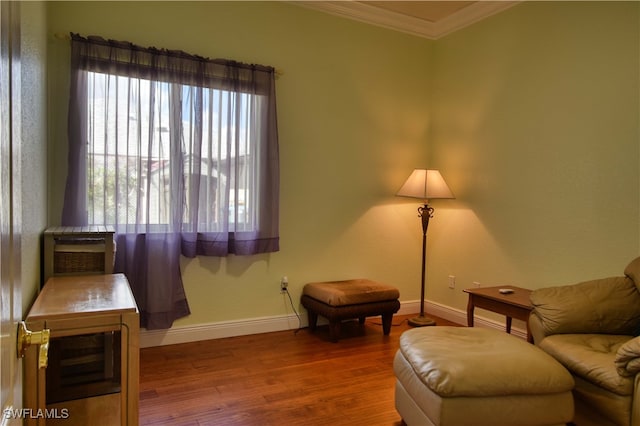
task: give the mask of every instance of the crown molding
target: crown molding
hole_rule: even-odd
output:
[[[329,1],[293,1],[291,3],[311,9],[323,12],[337,16],[354,20],[430,39],[437,38],[436,28],[433,23],[409,16],[404,15],[365,4],[349,1],[327,2]]]
[[[437,22],[431,22],[354,1],[290,1],[289,3],[338,16],[390,29],[433,40],[437,39],[509,8],[521,1],[479,1]]]
[[[439,21],[435,24],[436,28],[437,38],[447,35],[496,14],[508,9],[523,1],[522,0],[516,1],[480,1],[458,11]]]

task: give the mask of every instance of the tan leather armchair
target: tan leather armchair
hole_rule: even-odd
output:
[[[576,425],[599,425],[640,426],[640,336],[640,276],[640,257],[631,262],[624,271],[624,276],[603,278],[571,285],[545,288],[532,291],[531,298],[533,309],[529,322],[534,343],[555,358],[571,372],[576,384],[573,393],[576,406]]]

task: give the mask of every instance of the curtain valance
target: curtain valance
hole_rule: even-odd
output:
[[[77,51],[77,69],[116,75],[197,86],[265,95],[269,93],[270,81],[276,71],[273,67],[255,64],[250,64],[224,59],[211,59],[177,50],[160,49],[152,47],[142,47],[125,41],[107,40],[98,36],[83,37],[77,34],[71,33],[71,37]]]

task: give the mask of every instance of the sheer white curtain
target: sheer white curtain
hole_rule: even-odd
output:
[[[270,253],[279,249],[278,224],[278,152],[273,68],[198,57],[179,52],[142,48],[127,43],[72,35],[72,71],[69,116],[69,168],[62,221],[64,225],[107,224],[115,226],[117,238],[116,271],[126,273],[141,311],[142,325],[148,328],[168,328],[175,319],[190,313],[180,277],[179,256]]]

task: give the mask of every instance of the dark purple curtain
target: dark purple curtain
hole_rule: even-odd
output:
[[[116,228],[116,272],[126,273],[141,312],[141,325],[149,329],[170,328],[174,320],[190,313],[182,282],[179,263],[181,254],[190,257],[198,255],[244,255],[279,251],[279,161],[275,101],[275,73],[273,68],[224,60],[212,60],[175,51],[139,47],[131,44],[94,37],[85,38],[72,34],[71,79],[68,126],[69,143],[68,172],[62,219],[62,225],[106,224]]]

